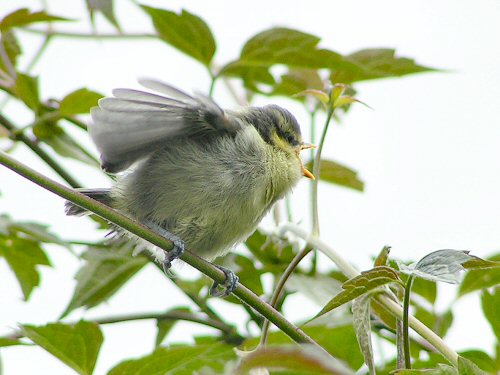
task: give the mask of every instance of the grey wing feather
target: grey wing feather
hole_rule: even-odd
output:
[[[211,98],[201,95],[191,96],[162,82],[150,80],[140,80],[141,84],[166,96],[130,89],[117,89],[113,91],[114,97],[100,99],[98,107],[92,108],[91,113],[93,123],[89,125],[89,132],[101,155],[102,166],[104,170],[114,173],[124,170],[136,161],[150,154],[167,141],[181,137],[198,136],[210,133],[233,134],[240,128],[240,124],[235,118],[227,116],[224,112]]]

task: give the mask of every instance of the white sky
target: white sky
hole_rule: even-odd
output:
[[[494,0],[401,2],[393,0],[371,1],[310,1],[306,2],[268,1],[239,2],[217,0],[204,2],[194,1],[150,1],[145,3],[174,10],[183,7],[206,20],[214,32],[219,49],[214,60],[222,64],[236,57],[243,43],[255,33],[273,26],[289,26],[322,37],[322,46],[344,53],[364,48],[388,47],[396,49],[399,55],[415,58],[419,63],[447,71],[358,84],[358,98],[375,110],[356,105],[340,126],[332,126],[324,154],[357,170],[366,184],[366,192],[360,193],[328,185],[320,185],[322,237],[361,269],[370,267],[370,258],[385,244],[391,245],[394,257],[417,259],[431,251],[444,248],[469,249],[476,255],[485,257],[497,251],[500,241],[500,171],[498,163],[500,132],[500,22],[500,3]],[[163,44],[151,41],[84,41],[72,39],[54,39],[34,72],[41,73],[42,97],[60,97],[84,85],[108,95],[113,87],[136,86],[137,77],[149,76],[162,79],[186,90],[206,90],[210,81],[200,65]],[[51,247],[48,251],[56,269],[42,269],[42,287],[35,290],[29,304],[22,304],[19,287],[4,263],[0,262],[1,334],[18,323],[40,324],[56,320],[70,298],[78,263],[63,249]],[[64,216],[61,200],[0,167],[0,213],[7,212],[16,219],[47,223],[64,238],[101,238],[88,221]],[[177,291],[166,288],[168,282],[150,267],[144,270],[107,304],[84,314],[89,318],[127,312],[160,311],[184,302]],[[101,374],[125,357],[136,357],[149,352],[154,342],[154,324],[149,322],[104,327],[105,339],[95,374]],[[478,316],[479,298],[472,296],[456,303],[456,324],[461,329],[452,332],[446,339],[456,350],[477,346],[490,351],[493,340],[486,322]],[[5,374],[30,374],[36,369],[53,374],[69,374],[71,370],[40,349],[12,347],[1,351]],[[151,31],[150,21],[128,1],[117,1],[117,17],[126,31]],[[49,1],[50,9],[57,14],[77,19],[84,18],[83,1]],[[70,168],[85,185],[100,187],[109,183],[105,178],[76,162],[68,161]],[[303,226],[308,226],[307,185],[304,181],[296,190],[294,204]],[[31,121],[21,105],[11,100],[4,113],[19,125],[26,125]],[[38,1],[1,0],[0,17],[23,5],[35,11],[41,8]],[[52,172],[20,146],[14,155],[24,162],[51,176]],[[182,323],[172,332],[172,339],[185,339],[192,332],[208,332],[197,326]],[[297,103],[278,100],[298,116],[304,133],[308,134],[307,116]],[[19,32],[26,55],[32,53],[41,42],[41,38]],[[215,96],[226,107],[235,106],[219,83]],[[87,24],[83,23],[55,25],[58,30],[87,31]],[[308,306],[302,311],[288,311],[289,318],[300,318],[318,310],[318,306]],[[448,304],[453,298],[456,287],[441,287]],[[213,300],[230,317],[236,309],[223,302]],[[98,22],[102,31],[113,31],[105,22]],[[91,145],[83,133],[80,142]],[[79,319],[82,313],[71,314],[70,319]]]

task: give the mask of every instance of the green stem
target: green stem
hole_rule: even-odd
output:
[[[155,34],[140,33],[134,34],[117,34],[111,33],[95,34],[81,33],[71,32],[51,31],[39,30],[28,28],[21,28],[21,30],[30,33],[34,34],[43,35],[46,37],[60,37],[80,39],[143,39],[158,38]]]
[[[316,140],[316,115],[318,107],[310,112],[310,129],[311,134],[310,138],[311,140],[311,144],[315,144]],[[314,185],[314,181],[311,181],[310,187],[311,217],[314,217],[315,204]],[[311,263],[311,267],[310,274],[313,275],[316,273],[318,256],[317,251],[313,251],[313,258]],[[312,162],[315,158],[315,149],[311,147],[310,152],[310,159]]]
[[[405,369],[411,369],[410,345],[409,330],[409,311],[411,288],[413,283],[414,277],[413,275],[409,275],[408,279],[406,283],[404,294],[403,311],[403,335],[404,355]]]
[[[173,246],[172,242],[145,226],[129,218],[109,207],[46,177],[11,157],[4,152],[0,152],[0,163],[20,175],[59,196],[83,208],[120,227],[158,247],[169,252]],[[238,283],[233,293],[236,297],[253,308],[259,313],[268,319],[293,340],[299,343],[310,343],[323,352],[327,353],[323,348],[301,330],[284,318],[281,314],[243,285]],[[181,257],[181,259],[218,283],[223,283],[226,278],[225,274],[218,268],[187,249]]]
[[[308,232],[297,226],[292,224],[285,224],[280,229],[279,235],[283,235],[289,231],[308,242],[313,247],[322,252],[334,262],[340,270],[345,275],[349,278],[353,278],[361,274],[335,250],[316,236],[311,236]],[[458,360],[458,354],[452,349],[434,332],[413,316],[409,315],[407,320],[410,327],[430,344],[446,358],[452,365],[457,366]],[[384,295],[378,295],[374,297],[381,305],[397,319],[402,319],[403,315],[403,311],[402,307],[388,296]]]
[[[217,81],[217,76],[215,75],[209,70],[209,73],[211,77],[211,81],[209,89],[209,93],[208,94],[211,99],[213,97],[213,93],[216,81]]]
[[[313,236],[319,236],[319,222],[318,199],[318,185],[320,177],[320,166],[321,156],[328,129],[334,110],[333,108],[330,108],[327,113],[325,124],[323,130],[318,147],[316,151],[314,162],[313,171],[313,175],[315,175],[316,179],[312,181],[312,221],[313,219],[312,232]]]
[[[93,321],[99,324],[111,324],[137,320],[148,320],[152,319],[159,320],[182,320],[196,323],[215,328],[227,335],[233,336],[237,334],[234,328],[216,320],[195,314],[190,312],[178,311],[172,311],[165,313],[133,314],[104,318],[100,318]]]
[[[62,178],[71,186],[75,188],[83,186],[75,179],[54,159],[45,151],[39,146],[37,142],[33,140],[29,137],[23,134],[14,135],[18,132],[18,128],[11,123],[7,118],[0,114],[0,123],[13,135],[14,139],[20,140],[24,143],[34,152],[48,165]]]
[[[270,305],[275,308],[277,305],[284,290],[284,287],[289,278],[292,274],[301,261],[313,248],[306,246],[303,250],[296,254],[283,273],[279,279],[274,289],[274,291],[270,301]],[[263,323],[260,343],[261,347],[267,345],[269,326],[269,321],[264,319],[264,325]]]

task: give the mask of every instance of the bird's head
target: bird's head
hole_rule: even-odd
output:
[[[253,108],[245,114],[245,119],[255,127],[264,140],[269,144],[278,149],[295,155],[300,163],[303,176],[314,179],[314,175],[304,167],[300,155],[301,150],[313,148],[316,146],[303,142],[299,124],[293,115],[285,109],[276,105],[268,105],[264,107]]]

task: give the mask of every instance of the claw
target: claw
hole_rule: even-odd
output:
[[[232,271],[226,268],[213,264],[225,274],[226,278],[223,284],[220,284],[218,282],[214,281],[210,289],[210,295],[213,297],[219,297],[223,298],[228,296],[236,289],[239,279],[237,275]],[[219,290],[219,285],[220,285],[224,288],[221,290]]]
[[[169,240],[173,243],[173,248],[169,251],[165,253],[165,257],[163,261],[162,266],[164,271],[167,276],[171,277],[173,276],[170,270],[173,261],[180,257],[183,253],[185,249],[185,245],[184,241],[179,238],[160,226],[155,223],[147,221],[146,224],[149,228],[157,232],[165,238]]]

